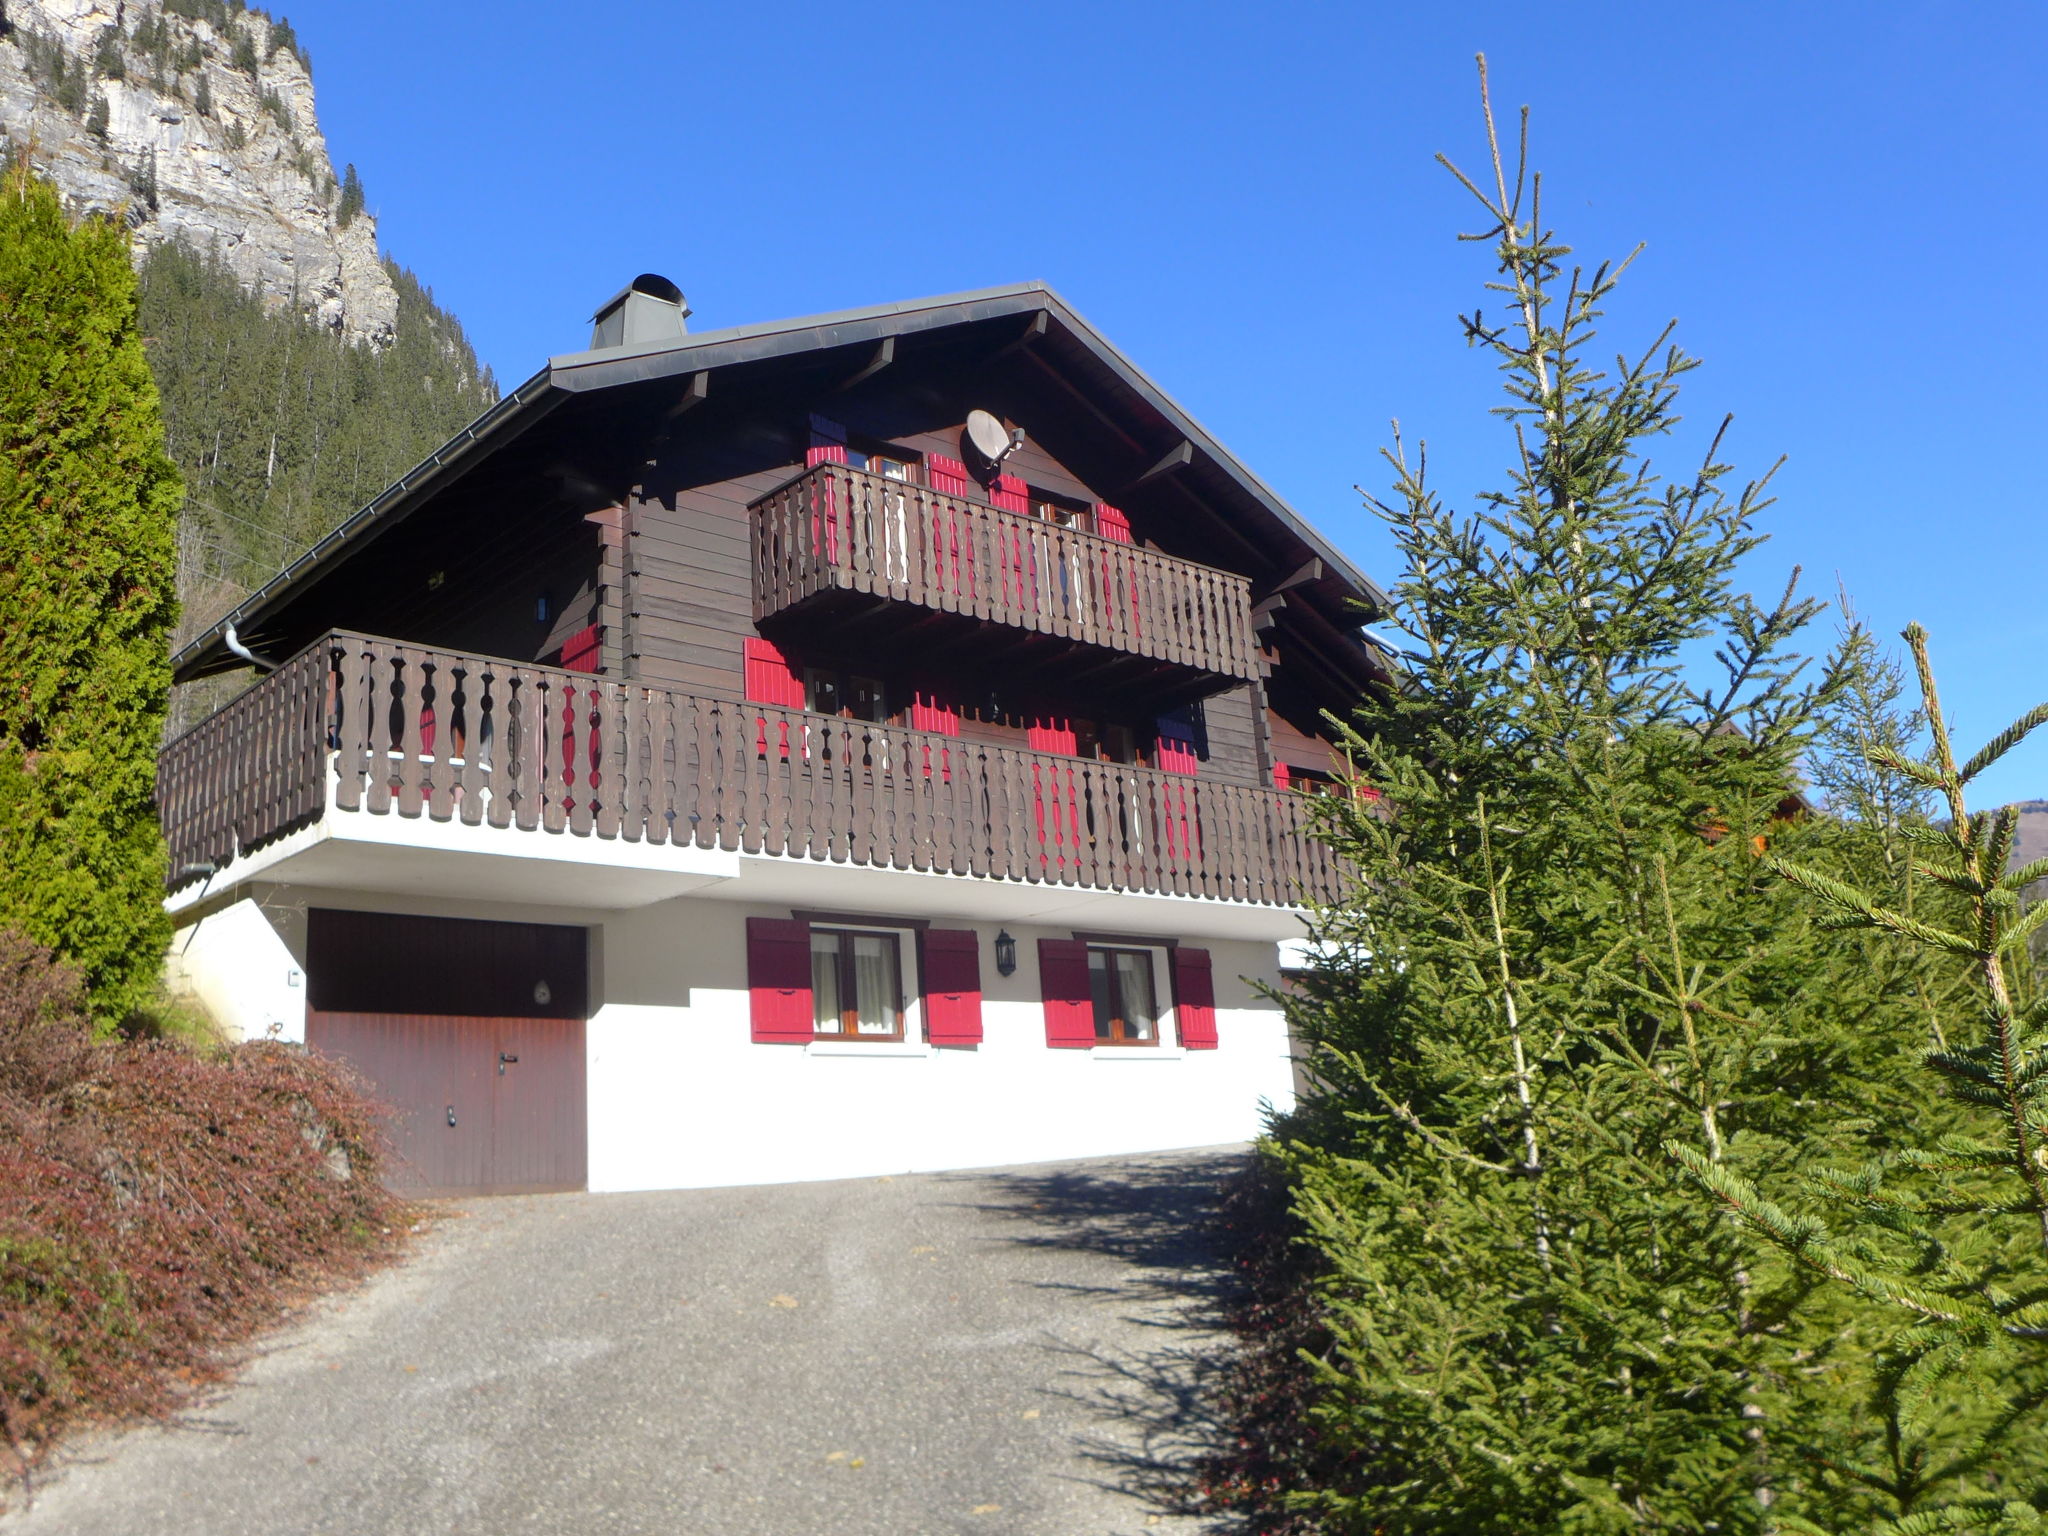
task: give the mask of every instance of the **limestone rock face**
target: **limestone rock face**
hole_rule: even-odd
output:
[[[398,300],[379,258],[375,220],[362,211],[342,224],[341,189],[316,117],[312,78],[286,31],[265,14],[212,0],[186,0],[168,13],[162,0],[0,0],[0,129],[18,149],[32,143],[34,164],[53,180],[74,211],[114,214],[127,220],[138,255],[152,243],[180,237],[200,251],[217,250],[242,283],[278,307],[291,306],[354,341],[386,346],[394,335]]]

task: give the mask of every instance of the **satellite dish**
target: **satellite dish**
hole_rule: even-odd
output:
[[[970,412],[966,420],[964,435],[967,442],[982,459],[991,464],[999,464],[1012,448],[1011,435],[998,418],[985,410],[976,409]]]

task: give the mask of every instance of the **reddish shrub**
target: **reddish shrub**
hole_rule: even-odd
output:
[[[224,1349],[274,1318],[289,1300],[315,1285],[357,1273],[388,1249],[405,1213],[378,1181],[377,1107],[341,1067],[290,1046],[262,1042],[204,1055],[157,1042],[94,1042],[77,1004],[76,978],[21,940],[0,934],[0,1443],[0,1472],[26,1473],[67,1422],[161,1410],[186,1386],[218,1370]]]

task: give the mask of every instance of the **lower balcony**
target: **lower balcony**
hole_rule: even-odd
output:
[[[1309,804],[1302,796],[1132,767],[967,742],[953,736],[732,701],[339,632],[322,639],[162,750],[157,794],[175,904],[245,873],[312,829],[378,830],[360,843],[489,851],[494,867],[577,855],[605,881],[688,873],[693,881],[720,880],[715,854],[774,861],[811,892],[832,868],[948,877],[1018,886],[1187,898],[1285,913],[1334,896],[1341,876],[1334,854],[1308,834]]]

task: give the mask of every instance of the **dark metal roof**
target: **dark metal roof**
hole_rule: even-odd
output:
[[[174,672],[183,677],[224,649],[223,633],[229,622],[248,632],[314,574],[409,513],[482,454],[504,446],[572,397],[588,392],[990,320],[1043,312],[1070,334],[1127,390],[1173,427],[1190,445],[1304,544],[1348,594],[1383,612],[1390,606],[1384,592],[1049,286],[1031,281],[951,295],[697,333],[654,347],[615,347],[558,355],[459,433],[175,654]]]

